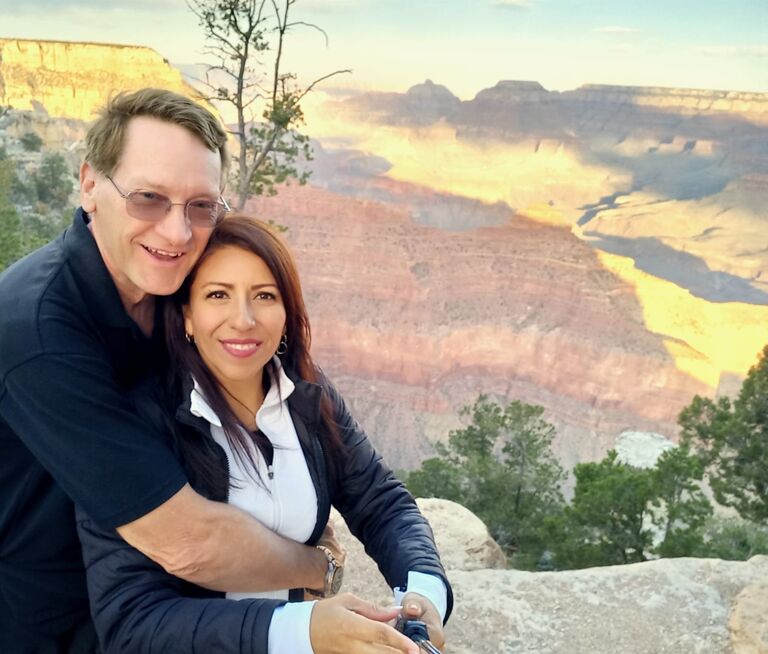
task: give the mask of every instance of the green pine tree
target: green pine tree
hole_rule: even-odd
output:
[[[502,406],[481,395],[473,406],[462,408],[461,415],[471,415],[471,423],[466,428],[450,432],[447,445],[437,444],[438,457],[425,461],[420,469],[409,474],[406,482],[413,495],[424,497],[441,497],[461,503],[483,520],[498,543],[513,556],[515,567],[533,567],[544,549],[541,529],[545,516],[561,508],[563,500],[560,488],[564,473],[551,452],[551,446],[555,431],[552,425],[542,419],[543,408],[515,401]]]
[[[735,508],[743,518],[763,525],[768,524],[768,345],[759,356],[757,364],[750,369],[737,398],[733,401],[725,397],[715,400],[696,396],[690,405],[680,414],[679,421],[682,428],[682,441],[696,450],[706,468],[709,481],[717,501],[721,504]]]

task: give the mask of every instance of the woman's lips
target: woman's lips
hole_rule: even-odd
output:
[[[256,353],[262,344],[262,341],[250,339],[229,339],[227,340],[221,340],[220,342],[225,350],[231,355],[238,358],[246,358]]]

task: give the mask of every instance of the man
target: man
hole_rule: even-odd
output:
[[[193,266],[225,208],[221,195],[227,166],[226,135],[212,114],[183,96],[156,89],[145,89],[113,99],[87,134],[86,159],[80,171],[81,206],[66,234],[9,268],[0,279],[0,653],[13,654],[98,651],[89,617],[83,566],[74,523],[74,502],[103,528],[115,528],[124,539],[174,575],[215,590],[256,591],[286,586],[324,588],[331,564],[322,551],[282,539],[230,505],[206,501],[191,489],[162,435],[136,417],[130,397],[141,392],[141,383],[163,368],[162,340],[155,321],[156,297],[173,293]],[[435,610],[427,600],[409,593],[415,614]]]

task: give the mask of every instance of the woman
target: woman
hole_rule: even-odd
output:
[[[295,264],[283,243],[261,222],[235,215],[217,226],[203,255],[178,293],[166,306],[167,345],[176,370],[171,384],[175,416],[173,445],[195,490],[214,500],[227,501],[251,513],[280,534],[308,544],[318,543],[333,503],[394,588],[406,589],[405,616],[424,619],[436,644],[442,644],[442,622],[450,612],[452,597],[429,527],[411,497],[382,461],[349,413],[341,397],[313,363],[309,353],[310,331]],[[348,594],[317,601],[301,601],[303,588],[264,594],[216,594],[170,575],[113,534],[102,532],[85,517],[78,523],[88,575],[91,609],[102,646],[106,652],[248,652],[263,654],[417,652],[415,645],[387,624],[399,611],[378,609]],[[309,592],[328,596],[337,590],[338,575],[333,554],[326,550],[329,561],[326,588]],[[169,420],[159,404],[136,407],[157,421]]]

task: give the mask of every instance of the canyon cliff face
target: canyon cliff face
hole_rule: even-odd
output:
[[[42,111],[53,117],[68,118],[90,121],[95,117],[94,113],[112,93],[149,86],[166,88],[188,95],[195,95],[194,90],[183,80],[182,75],[155,51],[146,47],[55,41],[39,41],[19,39],[0,39],[0,106],[10,106],[15,109]]]
[[[542,224],[508,212],[504,224],[455,232],[415,223],[407,209],[373,201],[353,199],[312,187],[284,188],[277,197],[254,200],[248,210],[289,227],[287,237],[298,260],[313,327],[313,354],[342,390],[360,420],[394,466],[410,466],[431,452],[430,442],[445,439],[450,428],[459,426],[457,411],[483,392],[497,398],[515,398],[547,407],[547,418],[559,426],[556,452],[565,464],[601,457],[621,431],[635,427],[674,435],[676,414],[696,394],[711,390],[677,368],[661,337],[647,331],[633,288],[605,269],[592,249],[564,227]],[[389,191],[415,195],[419,190],[389,182]],[[435,206],[448,200],[421,188]]]
[[[429,444],[460,424],[455,413],[482,393],[543,405],[559,432],[555,447],[563,464],[601,457],[623,430],[646,430],[677,438],[676,417],[696,394],[732,393],[768,338],[767,238],[768,98],[766,94],[589,85],[571,92],[553,93],[534,82],[502,82],[464,103],[442,86],[429,81],[402,93],[367,93],[329,101],[310,112],[309,126],[319,140],[312,183],[326,189],[292,189],[252,205],[257,213],[286,225],[301,264],[316,335],[314,351],[348,396],[359,416],[393,463],[406,466],[430,452]]]
[[[481,174],[459,167],[461,176],[439,171],[436,180],[439,190],[475,193],[485,199],[498,198],[519,211],[540,219],[559,221],[572,226],[579,236],[605,252],[631,257],[640,269],[683,286],[698,297],[717,302],[740,301],[768,305],[766,232],[768,189],[768,94],[701,90],[587,85],[573,91],[551,93],[537,83],[506,81],[479,92],[472,101],[460,102],[446,89],[429,81],[401,94],[361,94],[334,105],[358,121],[398,127],[417,142],[428,141],[426,124],[443,133],[432,140],[442,143],[441,153],[451,154],[444,144],[451,141]],[[395,147],[383,152],[370,140],[360,145],[388,158],[400,180],[426,182],[424,161],[409,166]],[[501,173],[488,172],[485,163],[503,167]],[[411,142],[409,156],[420,148]],[[435,151],[433,141],[423,147]]]
[[[464,102],[441,85],[429,82],[400,93],[307,98],[308,132],[316,138],[312,186],[283,188],[277,197],[252,201],[251,211],[289,227],[287,236],[298,257],[314,329],[314,354],[347,397],[359,419],[395,467],[414,467],[460,422],[458,410],[484,392],[499,400],[519,399],[541,405],[558,429],[556,452],[565,466],[601,457],[623,430],[651,431],[676,439],[676,416],[695,394],[732,393],[768,338],[768,245],[766,238],[768,101],[764,94],[668,89],[590,86],[563,93],[549,92],[536,82],[502,82]],[[76,157],[86,121],[112,92],[149,84],[194,93],[158,54],[146,48],[0,39],[0,103],[15,107],[8,139],[36,130],[50,146]]]

